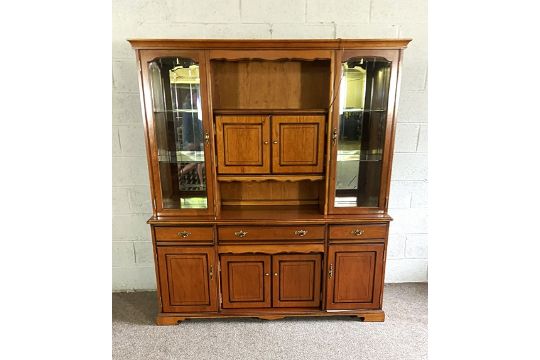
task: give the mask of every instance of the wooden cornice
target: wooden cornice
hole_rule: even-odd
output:
[[[237,39],[233,40],[197,39],[127,39],[134,49],[176,49],[180,48],[185,49],[329,49],[333,50],[346,49],[401,49],[406,48],[408,44],[412,39],[321,39],[299,40],[241,40]]]

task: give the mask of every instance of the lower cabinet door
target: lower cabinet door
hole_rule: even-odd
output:
[[[383,284],[384,254],[384,244],[359,244],[357,245],[329,245],[327,271],[327,309],[367,309],[380,308],[380,297]]]
[[[270,279],[271,265],[271,256],[267,255],[221,255],[222,306],[224,309],[231,308],[267,308],[271,306],[271,283]]]
[[[158,247],[158,263],[160,283],[160,289],[162,297],[163,312],[200,312],[217,311],[217,268],[215,262],[214,247],[200,247],[196,248],[186,247]]]
[[[321,273],[321,254],[315,254],[303,255],[275,255],[272,257],[273,285],[273,307],[320,307]]]

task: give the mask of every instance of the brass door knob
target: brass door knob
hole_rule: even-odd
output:
[[[279,141],[275,140],[274,139],[273,144],[278,144],[278,142]]]
[[[276,272],[275,271],[274,276],[278,276],[278,273]]]

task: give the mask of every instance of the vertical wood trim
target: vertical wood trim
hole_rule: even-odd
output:
[[[144,137],[146,150],[147,164],[149,176],[150,186],[150,194],[152,202],[152,212],[155,217],[157,213],[156,203],[157,204],[156,196],[154,187],[156,175],[154,174],[154,170],[152,165],[151,148],[151,143],[149,139],[149,128],[148,124],[149,120],[147,114],[147,110],[148,104],[146,103],[145,96],[144,83],[143,75],[140,50],[137,50],[136,52],[138,71],[138,75],[139,95],[141,106],[142,115],[144,130]]]
[[[215,119],[213,112],[213,94],[212,73],[212,69],[209,57],[209,50],[204,50],[206,71],[205,72],[207,86],[206,95],[208,110],[208,118],[209,118],[207,130],[210,136],[211,162],[210,166],[212,175],[212,181],[214,193],[213,196],[214,202],[213,206],[215,215],[218,216],[221,214],[221,194],[219,185],[217,179],[217,170],[216,147]],[[207,184],[211,183],[207,178]]]

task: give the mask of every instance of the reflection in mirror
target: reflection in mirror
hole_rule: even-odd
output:
[[[340,101],[337,152],[335,207],[379,207],[379,198],[383,150],[385,136],[391,63],[385,59],[376,57],[363,58],[354,58],[342,63],[342,76],[340,84]]]
[[[207,208],[207,198],[206,179],[204,159],[204,144],[200,88],[199,65],[192,60],[173,57],[167,57],[157,59],[149,63],[149,72],[152,96],[155,132],[158,151],[158,157],[163,207],[168,209],[189,208]]]

